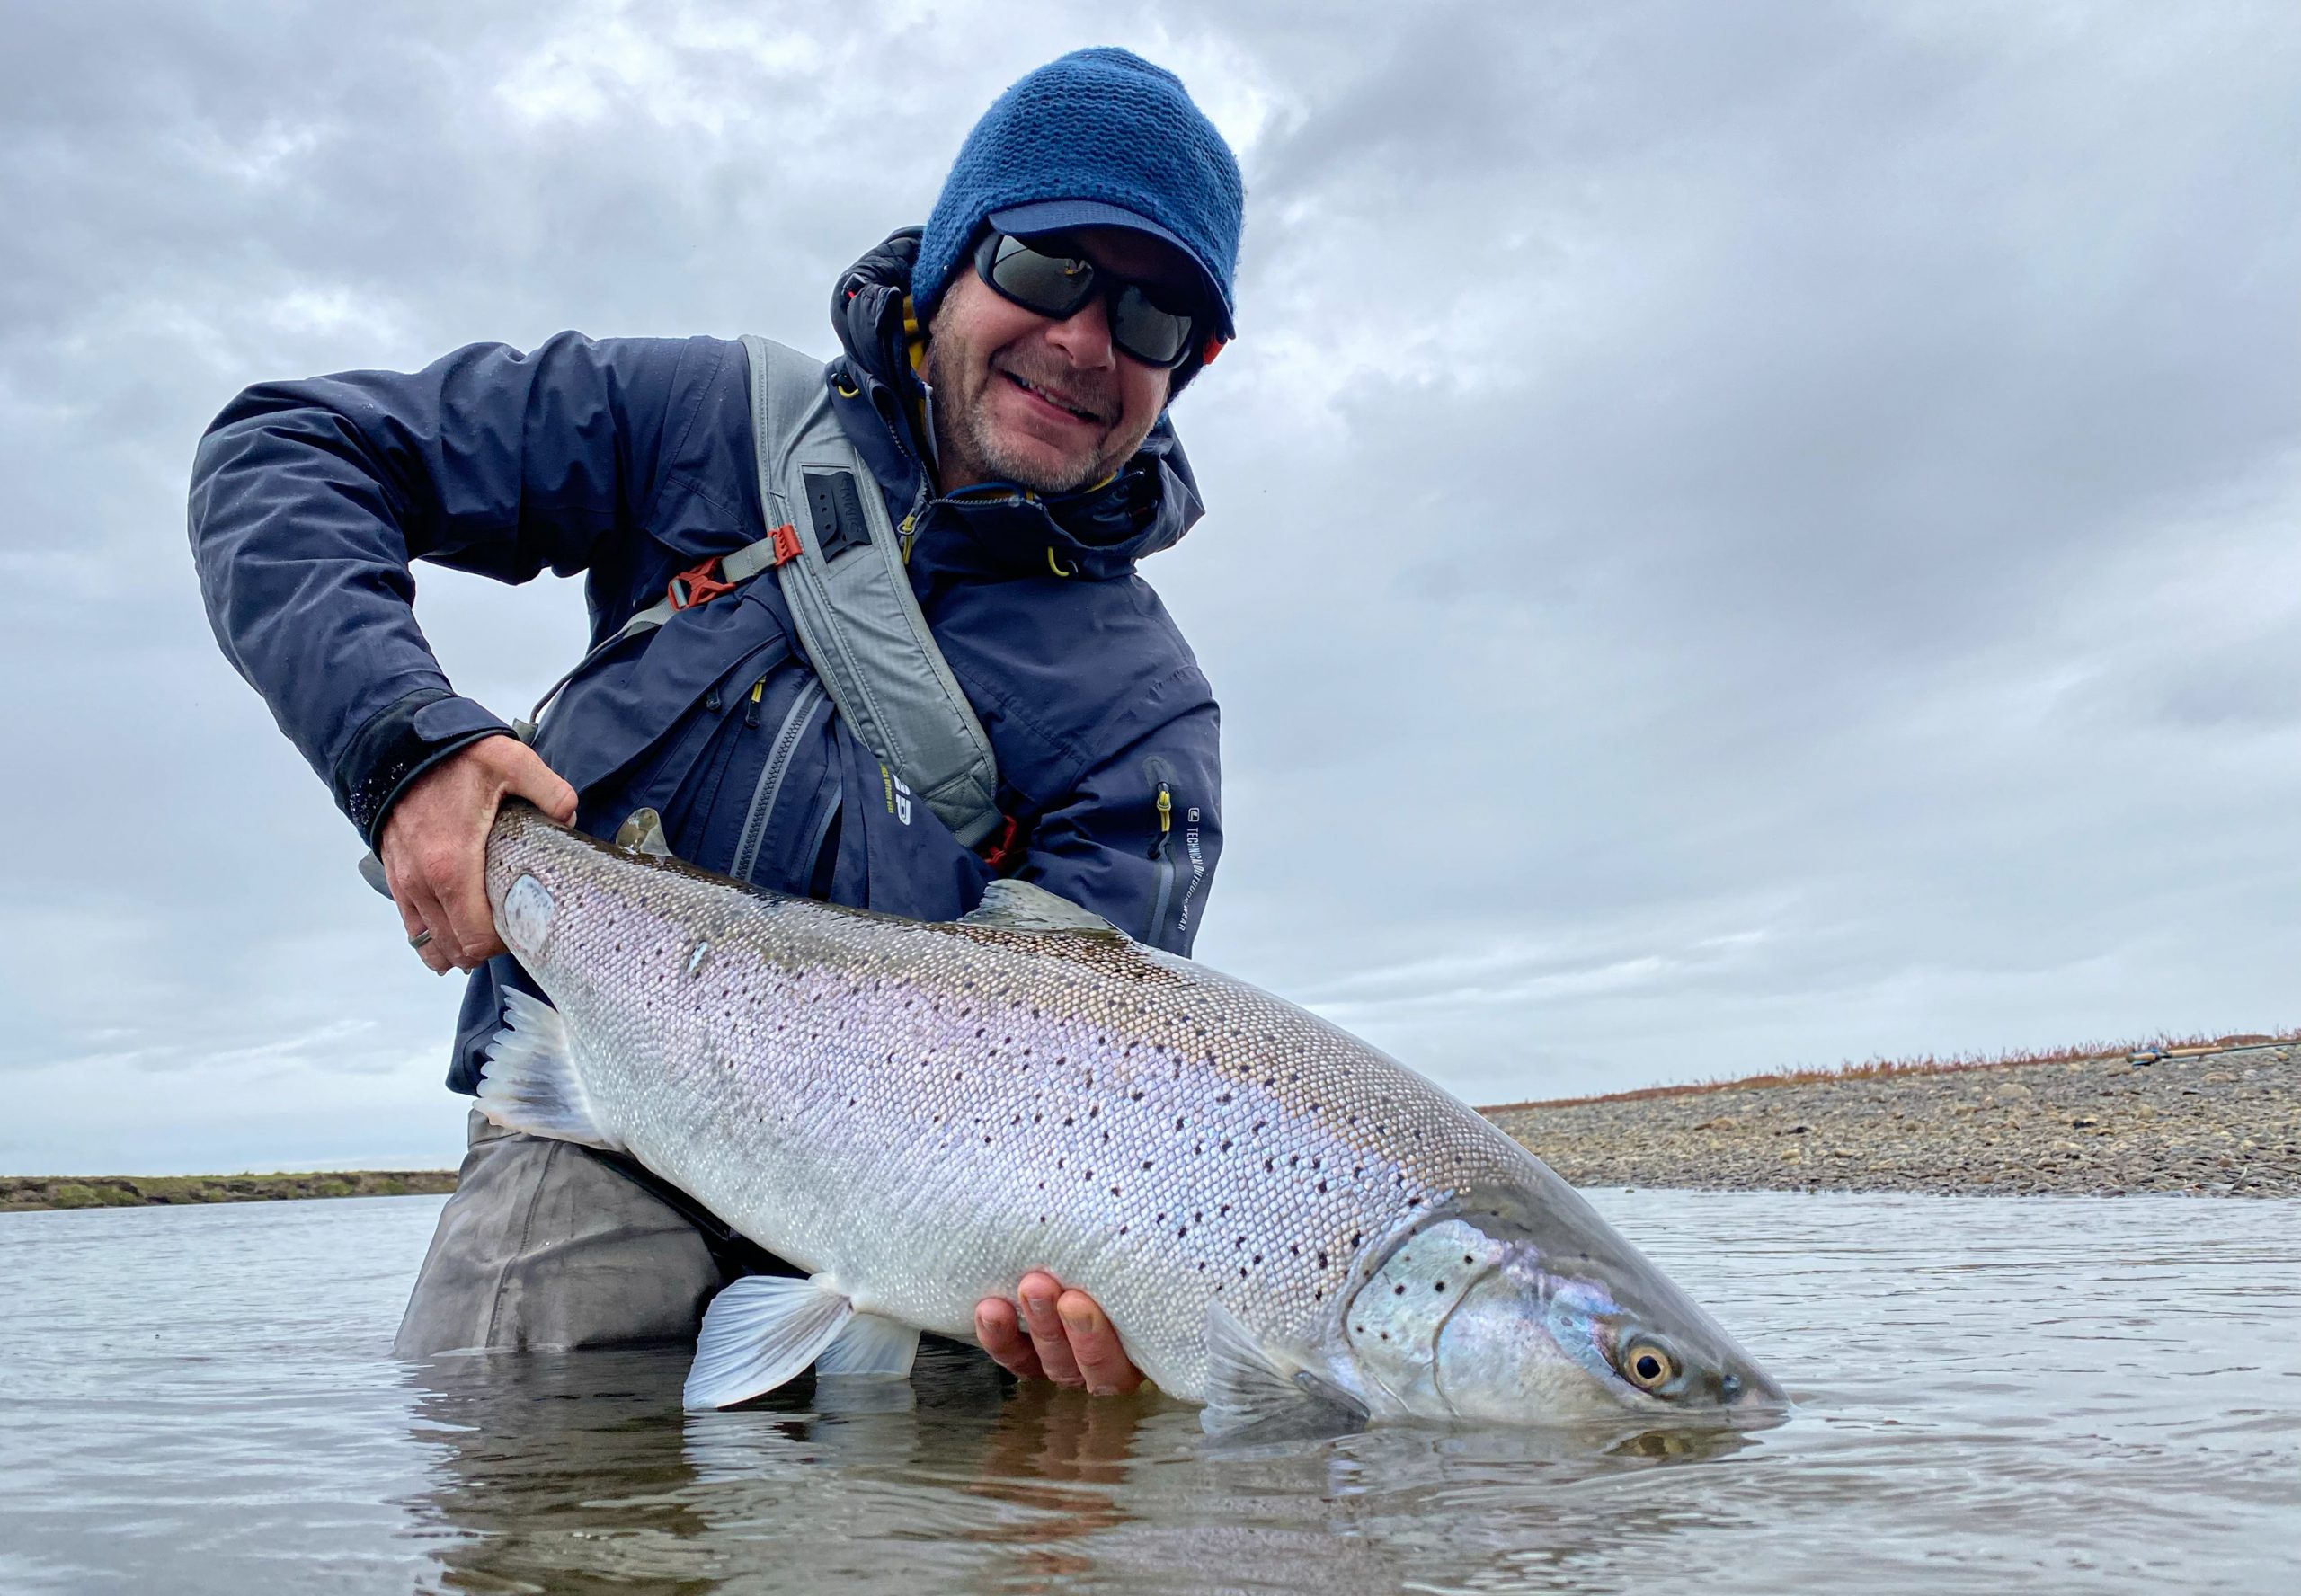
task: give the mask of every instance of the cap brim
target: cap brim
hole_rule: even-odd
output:
[[[991,213],[985,220],[999,231],[1023,239],[1088,226],[1115,226],[1145,234],[1175,248],[1196,270],[1205,303],[1221,321],[1221,335],[1227,340],[1235,335],[1230,312],[1217,279],[1189,244],[1164,226],[1122,207],[1097,200],[1046,200],[1008,208]]]

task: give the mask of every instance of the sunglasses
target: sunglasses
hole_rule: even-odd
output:
[[[1112,342],[1118,350],[1147,366],[1170,369],[1181,364],[1193,351],[1195,320],[1192,313],[1166,308],[1155,297],[1174,291],[1122,276],[1081,256],[1048,253],[1011,235],[993,232],[985,235],[973,253],[973,266],[981,279],[1010,303],[1054,320],[1067,320],[1099,294],[1106,303]]]

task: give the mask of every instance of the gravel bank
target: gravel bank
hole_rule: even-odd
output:
[[[2290,1042],[2146,1059],[2143,1056],[1693,1089],[1666,1095],[1488,1108],[1484,1112],[1572,1184],[1723,1190],[1777,1189],[2113,1195],[2144,1191],[2268,1197],[2301,1196],[2301,1045]]]
[[[445,1193],[455,1190],[456,1171],[370,1171],[166,1177],[143,1176],[0,1176],[0,1212],[59,1209],[191,1204],[359,1196]]]

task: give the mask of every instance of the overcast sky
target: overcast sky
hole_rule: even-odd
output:
[[[1479,1103],[1556,1095],[1806,1063],[2301,1024],[2301,9],[2288,4],[1821,4],[922,5],[99,3],[13,9],[0,78],[0,1173],[452,1163],[462,1109],[440,1086],[457,984],[428,977],[351,868],[361,845],[209,637],[182,536],[186,471],[204,422],[246,383],[352,367],[415,367],[467,341],[759,331],[826,354],[831,276],[893,226],[922,219],[966,127],[1013,76],[1074,45],[1123,42],[1177,70],[1239,150],[1249,186],[1238,343],[1176,409],[1211,510],[1186,543],[1147,564],[1222,699],[1228,844],[1200,956],[1317,1008]],[[580,592],[549,578],[520,590],[426,573],[418,610],[457,685],[508,715],[578,652]]]

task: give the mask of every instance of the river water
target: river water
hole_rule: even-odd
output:
[[[764,1409],[683,1416],[680,1352],[394,1363],[386,1346],[440,1198],[0,1215],[0,1592],[68,1592],[1209,1591],[1916,1592],[2291,1592],[2301,1588],[2301,1202],[1596,1192],[1592,1198],[1784,1381],[1800,1405],[1790,1423],[1753,1436],[1377,1433],[1228,1457],[1201,1449],[1194,1410],[1151,1396],[1116,1401],[1002,1384],[972,1352],[926,1349],[915,1387],[883,1392],[875,1411],[820,1407],[804,1380]]]

